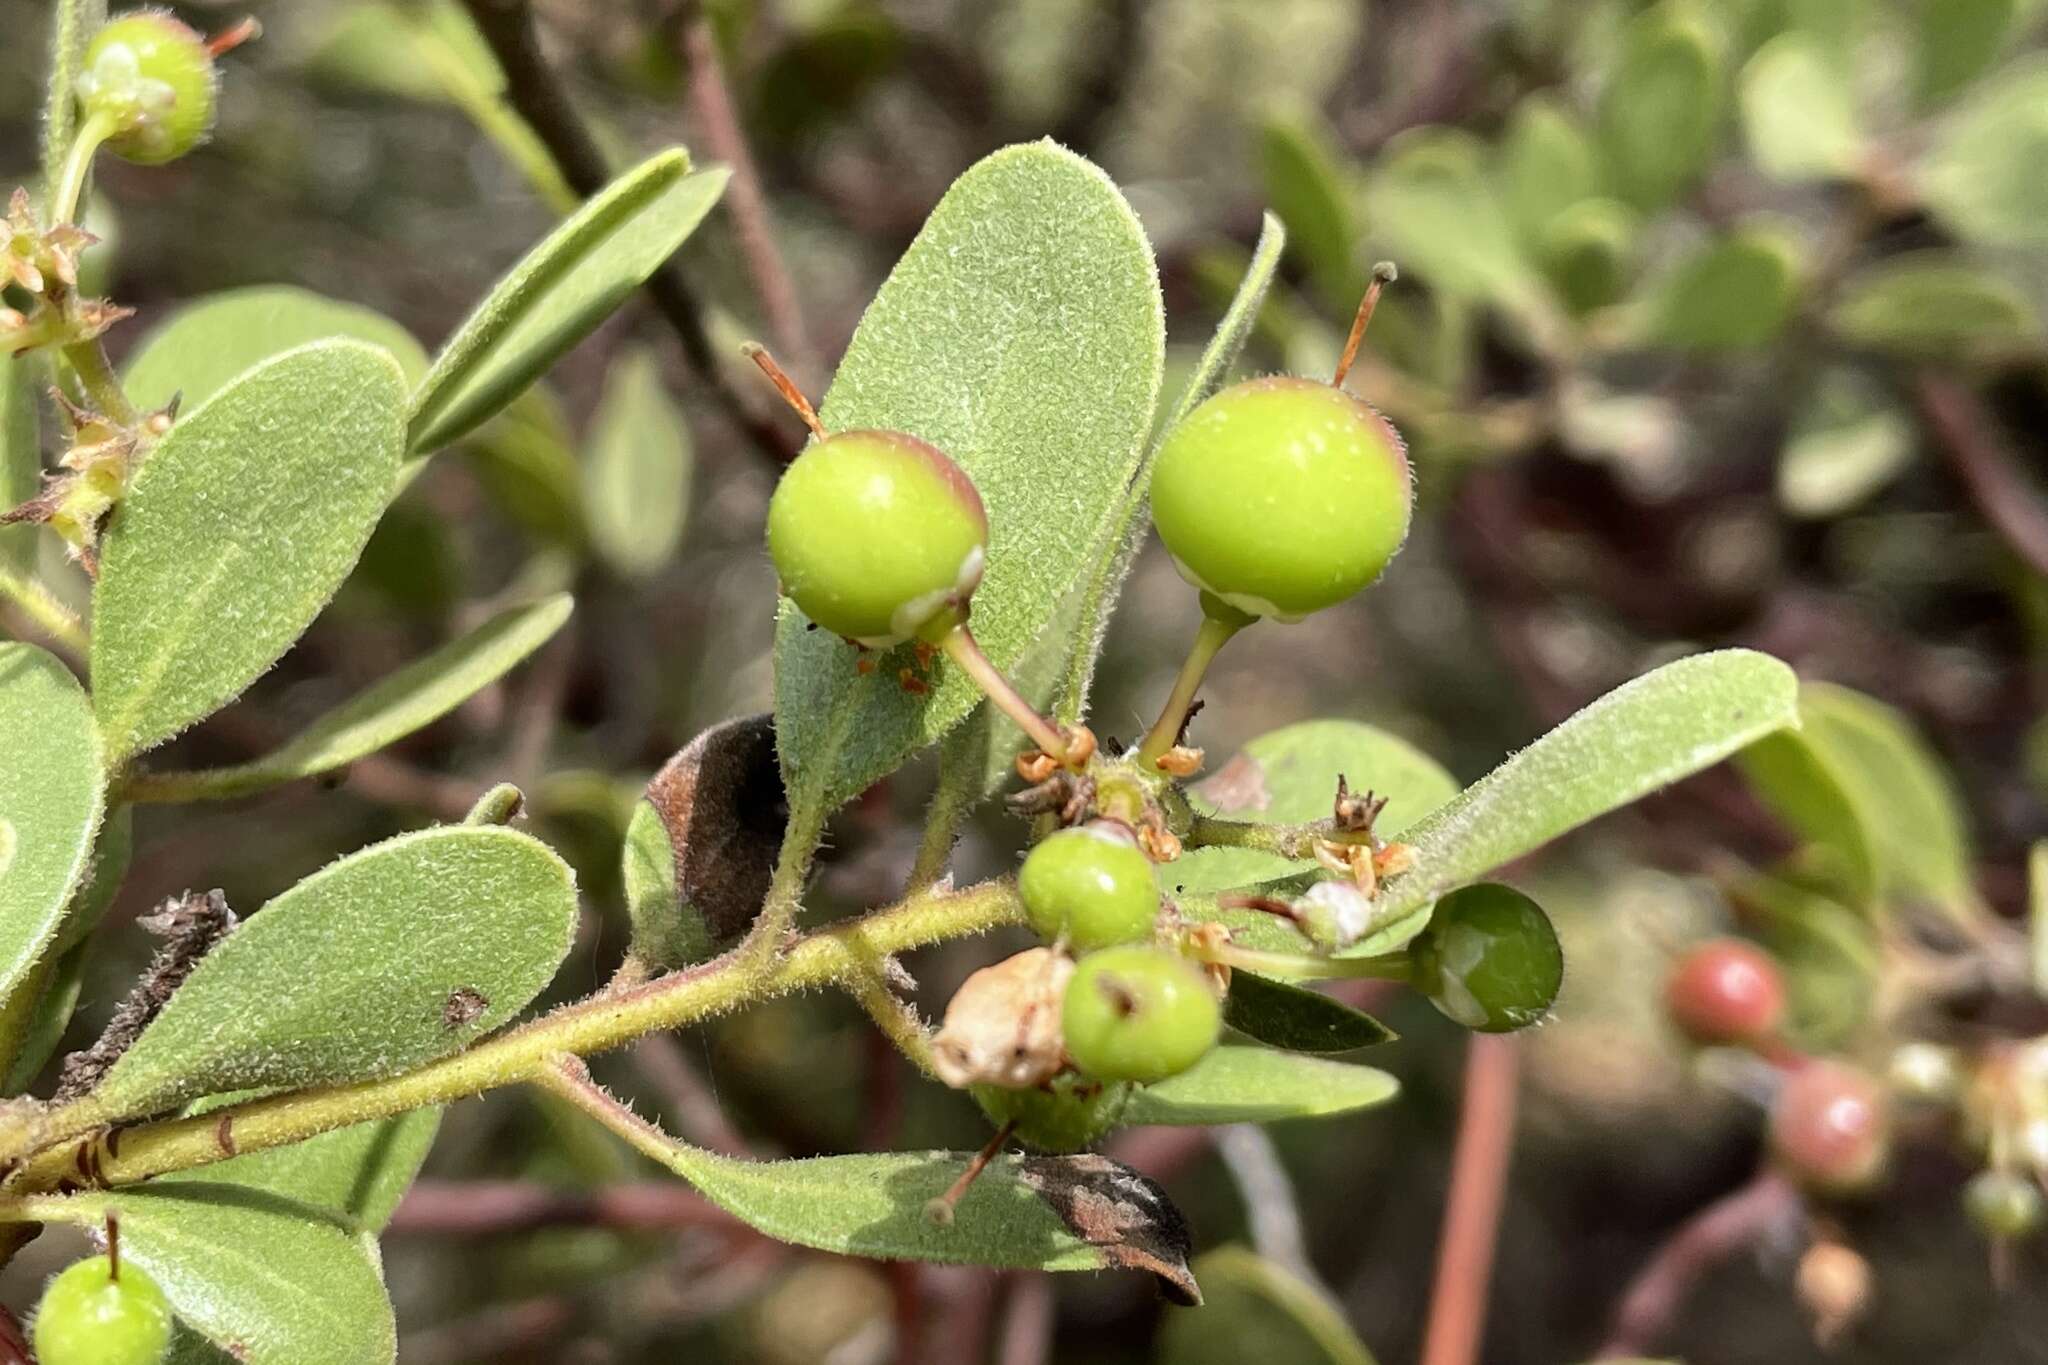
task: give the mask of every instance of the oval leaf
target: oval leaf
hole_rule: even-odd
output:
[[[36,372],[35,364],[10,361],[0,368],[0,514],[17,507],[43,491]],[[25,578],[35,572],[39,534],[34,524],[0,525],[0,572],[10,571]]]
[[[644,577],[667,563],[681,542],[689,502],[693,456],[686,425],[664,388],[653,354],[637,348],[613,363],[593,419],[589,454],[584,469],[584,497],[593,545],[613,571],[627,578]]]
[[[249,370],[176,425],[146,459],[110,523],[94,598],[91,668],[94,702],[112,763],[180,732],[232,700],[277,660],[302,633],[350,572],[389,497],[401,454],[405,383],[387,352],[360,342],[335,340],[304,346]]]
[[[1198,1126],[1332,1116],[1384,1104],[1400,1091],[1397,1079],[1378,1069],[1252,1046],[1218,1046],[1192,1068],[1163,1082],[1134,1090],[1123,1113],[1123,1123],[1134,1125]]]
[[[1379,1020],[1318,991],[1270,979],[1240,970],[1233,972],[1224,1007],[1224,1020],[1230,1027],[1266,1045],[1291,1051],[1322,1054],[1347,1052],[1394,1040],[1398,1036]]]
[[[499,282],[444,345],[414,395],[407,448],[421,454],[451,444],[501,408],[604,319],[668,259],[719,200],[729,174],[723,168],[691,174],[687,155],[679,148],[659,153],[613,181],[527,254]]]
[[[1646,339],[1652,343],[1702,351],[1741,350],[1765,346],[1786,324],[1794,308],[1801,265],[1799,245],[1789,234],[1771,228],[1743,227],[1700,249],[1678,264],[1655,288],[1645,307]]]
[[[1782,181],[1830,179],[1853,175],[1863,156],[1863,141],[1858,122],[1850,71],[1828,55],[1818,37],[1793,31],[1771,40],[1748,61],[1740,76],[1740,111],[1752,158],[1764,173]]]
[[[1171,1311],[1162,1319],[1156,1365],[1235,1365],[1255,1360],[1264,1365],[1375,1365],[1372,1357],[1322,1292],[1276,1263],[1244,1247],[1226,1245],[1197,1259],[1193,1268],[1205,1291],[1201,1312]]]
[[[1360,289],[1361,273],[1355,258],[1358,237],[1352,200],[1329,129],[1316,117],[1298,112],[1269,116],[1260,132],[1260,161],[1267,202],[1287,228],[1287,241],[1299,263],[1309,271],[1327,297],[1349,308]]]
[[[1495,174],[1505,210],[1525,243],[1532,247],[1542,242],[1556,218],[1574,205],[1601,193],[1600,170],[1591,138],[1570,110],[1546,92],[1521,99],[1511,115],[1496,155]]]
[[[104,776],[101,746],[87,698],[68,668],[48,652],[27,644],[0,641],[0,781],[0,1001],[19,987],[57,932],[66,906],[89,870],[93,843],[104,809]]]
[[[976,480],[992,526],[989,568],[972,604],[974,632],[994,665],[1009,671],[1042,634],[1110,531],[1149,434],[1163,366],[1163,308],[1152,252],[1131,209],[1100,169],[1049,142],[1000,150],[968,170],[950,188],[863,317],[822,409],[827,429],[870,427],[904,431],[933,442]],[[927,698],[891,686],[866,688],[827,789],[828,801],[849,797],[964,720],[983,694],[950,666]],[[783,766],[793,775],[812,763],[833,761],[825,752],[836,700],[856,683],[854,650],[827,632],[815,631],[785,599],[776,642],[776,715]],[[893,681],[898,671],[891,659],[878,675]]]
[[[1921,193],[1932,211],[1963,238],[1982,245],[2030,248],[2048,243],[2048,180],[2038,172],[2048,154],[2048,61],[2037,57],[2013,66],[1982,87],[1952,119],[1921,167]]]
[[[1700,18],[1685,7],[1667,0],[1634,18],[1623,33],[1619,55],[1608,77],[1598,105],[1598,133],[1621,195],[1640,209],[1653,210],[1668,204],[1703,171],[1714,149],[1721,116],[1721,61],[1717,42]]]
[[[106,1076],[95,1096],[121,1115],[159,1112],[191,1099],[232,1089],[323,1084],[390,1074],[449,1054],[512,1018],[544,987],[567,952],[578,907],[571,871],[552,851],[527,835],[499,827],[446,827],[407,834],[341,859],[275,898],[207,956]]]
[[[2041,332],[2037,313],[2024,294],[2009,281],[1950,252],[1924,251],[1898,255],[1851,275],[1828,316],[1833,329],[1852,344],[1918,359],[1991,359],[2034,347]]]

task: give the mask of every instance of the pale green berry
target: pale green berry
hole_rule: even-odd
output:
[[[1242,382],[1209,398],[1171,433],[1158,454],[1150,489],[1153,522],[1184,578],[1247,614],[1292,622],[1343,601],[1378,578],[1406,537],[1413,497],[1405,446],[1393,427],[1369,404],[1334,386],[1309,379],[1278,377]]]
[[[2039,1227],[2043,1212],[2043,1195],[2036,1182],[2026,1175],[1990,1168],[1973,1177],[1964,1190],[1965,1208],[1971,1219],[1988,1235],[2002,1239],[2014,1239],[2030,1235]]]
[[[1020,869],[1018,889],[1031,925],[1047,941],[1065,940],[1075,950],[1083,952],[1151,937],[1159,908],[1159,894],[1152,862],[1139,847],[1127,827],[1115,821],[1094,821],[1087,825],[1055,832],[1033,848]]]
[[[1539,1022],[1556,999],[1563,977],[1563,955],[1550,920],[1531,898],[1512,888],[1497,884],[1479,884],[1456,891],[1438,901],[1428,924],[1408,947],[1412,981],[1444,1015],[1468,1028],[1484,1032],[1508,1032]]]
[[[165,1358],[172,1335],[173,1313],[159,1286],[140,1267],[124,1259],[116,1280],[108,1257],[102,1255],[75,1262],[51,1280],[38,1307],[33,1326],[34,1345],[41,1365],[158,1365]]]
[[[983,1111],[996,1125],[1013,1124],[1013,1135],[1025,1144],[1049,1152],[1072,1152],[1089,1146],[1114,1126],[1128,1098],[1129,1086],[1122,1083],[1106,1083],[1068,1071],[1039,1086],[1021,1089],[979,1084],[970,1090]]]
[[[1170,950],[1148,945],[1127,945],[1103,949],[1080,960],[1066,988],[1061,1018],[1064,1043],[1075,1066],[1094,1079],[1151,1084],[1187,1070],[1215,1045],[1221,1028],[1221,1006],[1215,989],[1200,966]]]
[[[86,117],[105,116],[115,128],[102,145],[116,155],[141,164],[161,164],[185,155],[204,140],[214,125],[217,77],[214,59],[202,37],[165,11],[141,10],[118,17],[101,28],[87,46],[76,87]]]
[[[768,548],[785,591],[809,619],[828,631],[872,647],[886,647],[916,636],[934,641],[965,618],[967,602],[983,575],[989,528],[981,499],[967,474],[931,444],[903,433],[857,430],[835,433],[810,445],[785,472],[769,504]]]

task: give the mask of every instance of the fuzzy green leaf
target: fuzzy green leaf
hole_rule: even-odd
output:
[[[668,562],[681,542],[688,510],[694,458],[687,427],[665,389],[653,354],[638,348],[614,362],[594,416],[584,472],[584,496],[593,546],[614,571],[627,579],[648,576]]]
[[[448,445],[500,409],[603,320],[668,259],[720,199],[729,173],[722,168],[691,174],[687,155],[679,148],[659,153],[613,181],[527,254],[499,282],[444,345],[414,394],[407,446],[416,455]]]
[[[1161,378],[1164,351],[1161,297],[1151,250],[1129,205],[1097,167],[1051,143],[1000,150],[966,171],[949,190],[865,313],[821,411],[827,429],[868,427],[905,431],[938,445],[976,481],[991,522],[989,569],[973,600],[973,629],[994,665],[1011,670],[1040,637],[1114,529],[1124,493],[1138,473]],[[845,799],[963,721],[982,695],[957,669],[946,668],[929,697],[915,697],[892,685],[866,688],[828,784],[827,800]],[[856,684],[854,650],[828,632],[814,631],[786,599],[780,613],[775,657],[778,743],[791,778],[811,764],[835,761],[826,751],[836,701]],[[897,662],[889,659],[878,676],[893,681]]]
[[[522,832],[493,827],[444,827],[403,835],[344,858],[279,895],[206,957],[95,1092],[123,1114],[158,1112],[199,1096],[243,1088],[316,1085],[390,1074],[447,1055],[511,1019],[546,985],[567,952],[577,913],[570,869],[550,850]]]
[[[1416,848],[1414,868],[1385,888],[1376,907],[1382,923],[1395,927],[1451,891],[1595,818],[1714,764],[1764,736],[1799,723],[1798,684],[1791,670],[1773,657],[1748,650],[1723,650],[1676,661],[1623,685],[1586,707],[1402,834]],[[1347,956],[1383,951],[1385,942],[1373,937],[1352,948]]]
[[[0,641],[0,769],[0,1001],[20,986],[59,930],[65,908],[88,873],[94,838],[103,817],[105,777],[102,750],[88,699],[66,665],[33,645]]]
[[[1984,85],[1956,112],[1920,167],[1922,197],[1938,218],[1964,238],[1985,246],[2038,247],[2048,243],[2048,179],[2039,172],[2048,159],[2048,60],[2037,57],[2012,66]]]
[[[37,495],[42,490],[42,480],[36,371],[34,360],[10,359],[0,366],[0,513],[11,509]],[[39,533],[34,524],[0,525],[0,572],[11,571],[26,578],[36,569]]]
[[[1849,71],[1830,57],[1816,37],[1795,31],[1773,39],[1749,60],[1739,78],[1739,106],[1751,156],[1763,173],[1783,181],[1823,180],[1848,177],[1856,172],[1865,150]]]
[[[119,1219],[122,1256],[143,1267],[159,1285],[182,1323],[242,1365],[388,1365],[396,1356],[395,1320],[383,1284],[373,1240],[316,1209],[264,1191],[195,1181],[75,1196],[60,1202],[65,1218],[87,1228],[101,1225],[110,1213]]]
[[[574,601],[565,593],[507,608],[458,639],[400,669],[316,719],[290,741],[268,755],[231,768],[150,774],[138,778],[128,793],[131,799],[187,799],[196,794],[218,799],[242,795],[340,768],[432,723],[505,674],[553,636],[570,615]]]
[[[1375,1365],[1373,1358],[1323,1292],[1245,1246],[1226,1246],[1207,1253],[1195,1261],[1195,1274],[1204,1287],[1204,1303],[1199,1311],[1169,1310],[1161,1322],[1155,1365],[1237,1365],[1254,1359],[1264,1365]]]
[[[1391,1041],[1398,1035],[1376,1019],[1321,992],[1241,971],[1234,971],[1225,1001],[1224,1020],[1230,1027],[1270,1047],[1309,1053],[1342,1053]]]
[[[1828,319],[1832,328],[1849,343],[1916,359],[1994,359],[2036,347],[2042,330],[2033,305],[2019,289],[1999,276],[1952,253],[1932,250],[1897,255],[1855,273],[1845,283]]]
[[[1799,244],[1791,235],[1770,227],[1746,225],[1695,252],[1655,286],[1645,304],[1646,339],[1651,343],[1701,351],[1730,351],[1762,347],[1786,325],[1795,306],[1801,263]]]
[[[232,700],[278,659],[304,631],[351,570],[391,493],[402,447],[403,379],[390,354],[361,342],[332,340],[292,350],[244,373],[176,425],[147,458],[116,513],[104,542],[93,612],[92,691],[111,763],[173,736]]]
[[[86,942],[121,888],[132,856],[132,821],[130,807],[117,804],[99,826],[86,874],[62,910],[56,930],[31,970],[22,976],[0,1013],[0,1057],[6,1057],[5,1079],[0,1082],[0,1095],[26,1093],[58,1046],[76,1008],[90,956]]]
[[[1714,150],[1721,118],[1722,94],[1721,60],[1717,40],[1705,21],[1687,6],[1668,0],[1636,16],[1624,32],[1619,53],[1602,92],[1597,110],[1598,134],[1621,196],[1645,211],[1663,208],[1702,173]]]
[[[255,1191],[284,1198],[344,1218],[365,1232],[380,1233],[418,1172],[438,1134],[441,1110],[430,1106],[390,1118],[337,1129],[291,1145],[244,1154],[199,1168],[158,1177],[149,1188],[168,1191],[192,1184]],[[199,1106],[199,1112],[253,1096],[232,1093]]]
[[[122,383],[131,400],[144,409],[161,408],[177,396],[188,414],[245,371],[279,354],[328,337],[347,337],[385,348],[397,362],[408,386],[417,383],[428,367],[425,351],[407,329],[375,311],[292,286],[268,285],[225,290],[174,311],[145,335],[125,362]]]
[[[1400,1088],[1396,1078],[1378,1069],[1255,1046],[1222,1045],[1214,1049],[1190,1070],[1160,1083],[1134,1090],[1124,1110],[1123,1123],[1134,1125],[1200,1126],[1334,1116],[1380,1105],[1394,1099]]]

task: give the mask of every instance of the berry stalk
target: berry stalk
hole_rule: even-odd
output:
[[[1201,684],[1214,658],[1237,632],[1256,619],[1229,606],[1206,592],[1201,598],[1206,616],[1161,713],[1144,738],[1137,754],[1140,766],[1148,769],[1177,744]]]
[[[93,160],[102,143],[119,129],[116,119],[108,112],[95,112],[80,126],[68,152],[51,198],[49,218],[52,223],[76,223],[79,204]]]
[[[963,624],[953,628],[939,641],[939,647],[1041,750],[1063,764],[1071,762],[1067,739],[1053,723],[1040,714],[983,652],[967,627]]]

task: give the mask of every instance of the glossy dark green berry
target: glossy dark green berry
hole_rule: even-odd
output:
[[[784,590],[811,621],[836,634],[879,649],[916,636],[934,641],[965,617],[966,605],[983,574],[989,526],[980,496],[966,473],[933,445],[903,433],[857,430],[835,433],[813,443],[787,468],[773,496],[768,513],[768,547]]]
[[[1465,1027],[1482,1032],[1510,1032],[1538,1022],[1555,1002],[1563,976],[1563,954],[1549,918],[1531,898],[1509,886],[1485,883],[1457,890],[1438,901],[1429,923],[1408,948],[1412,981],[1443,1014]]]
[[[1159,893],[1153,865],[1127,827],[1115,821],[1092,821],[1086,825],[1057,831],[1036,845],[1025,859],[1019,874],[1018,890],[1032,927],[1049,942],[1063,939],[1080,953],[1150,938],[1159,909]]]
[[[2044,1203],[2041,1189],[2034,1179],[2012,1171],[1988,1169],[1971,1178],[1964,1190],[1965,1209],[1973,1222],[1988,1235],[2000,1239],[2015,1239],[2031,1235],[2041,1224]]]
[[[1198,965],[1167,948],[1133,944],[1104,949],[1081,959],[1065,991],[1061,1031],[1073,1065],[1097,1080],[1151,1084],[1187,1070],[1215,1045],[1221,1026],[1220,1001],[1207,976]]]
[[[995,1125],[1014,1124],[1013,1135],[1027,1145],[1048,1152],[1073,1152],[1092,1145],[1114,1126],[1129,1096],[1128,1084],[1108,1083],[1068,1071],[1037,1087],[1019,1089],[987,1085],[973,1086],[970,1093]]]
[[[76,87],[86,117],[102,116],[114,129],[101,145],[121,158],[144,164],[161,164],[185,155],[205,139],[215,121],[217,76],[214,58],[202,37],[167,12],[141,9],[116,18],[98,30],[86,48]]]
[[[157,1365],[166,1358],[173,1331],[173,1312],[159,1287],[144,1270],[124,1258],[116,1279],[108,1257],[103,1255],[77,1261],[53,1278],[45,1290],[33,1323],[34,1345],[41,1365]]]
[[[1209,398],[1172,432],[1159,452],[1150,488],[1153,521],[1184,578],[1247,614],[1292,622],[1344,600],[1377,579],[1406,537],[1413,497],[1405,445],[1393,427],[1370,405],[1333,385],[1303,378],[1274,377],[1240,383]]]

